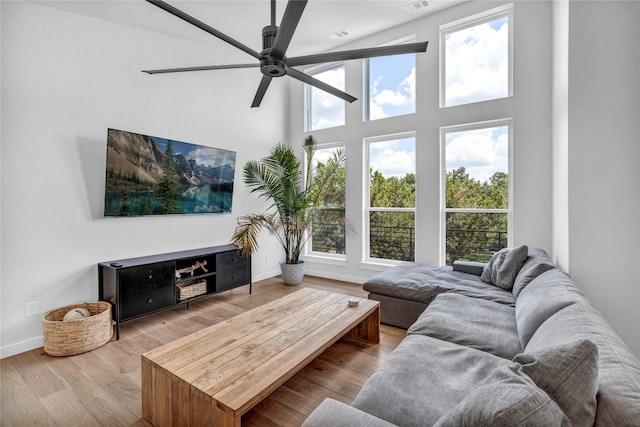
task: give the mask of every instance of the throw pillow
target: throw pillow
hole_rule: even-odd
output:
[[[484,267],[480,278],[485,282],[493,284],[501,288],[509,290],[512,288],[516,277],[526,260],[528,255],[528,247],[523,245],[512,249],[504,248],[494,254],[488,264]]]
[[[555,268],[555,265],[546,252],[542,249],[537,248],[533,248],[528,251],[528,255],[527,259],[516,277],[512,290],[513,296],[517,298],[522,290],[532,281],[537,277],[548,270]]]
[[[453,427],[470,426],[503,427],[524,426],[537,427],[542,426],[551,427],[556,426],[567,427],[571,425],[563,412],[558,406],[545,392],[540,389],[525,375],[517,372],[519,365],[515,364],[509,367],[504,367],[494,371],[484,384],[471,392],[457,405],[445,412],[433,427]]]
[[[598,350],[596,345],[591,341],[584,339],[555,346],[543,348],[533,353],[522,353],[515,356],[512,360],[521,365],[519,370],[533,380],[538,387],[546,392],[558,405],[568,417],[573,426],[590,426],[594,425],[597,404],[596,395],[598,388]]]

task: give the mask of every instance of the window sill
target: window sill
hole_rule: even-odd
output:
[[[321,254],[308,254],[303,257],[306,262],[310,262],[322,264],[341,266],[346,266],[347,264],[346,257],[338,255],[338,256],[325,255]]]
[[[404,263],[404,261],[382,260],[369,260],[360,262],[360,268],[364,270],[380,271],[384,271],[390,268],[400,264]]]

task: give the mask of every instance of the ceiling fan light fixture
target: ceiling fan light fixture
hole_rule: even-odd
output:
[[[421,0],[405,5],[404,7],[407,12],[412,13],[423,9],[427,7],[429,4],[427,0]]]

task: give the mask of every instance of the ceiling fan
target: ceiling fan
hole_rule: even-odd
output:
[[[263,50],[258,52],[206,24],[161,0],[147,0],[148,2],[230,44],[259,60],[259,63],[219,65],[166,69],[143,70],[143,72],[151,74],[226,69],[259,67],[263,75],[251,107],[259,107],[272,79],[286,75],[320,89],[349,102],[354,102],[356,98],[303,72],[291,67],[305,65],[410,53],[426,52],[428,42],[414,43],[317,54],[287,58],[285,54],[308,0],[289,0],[279,27],[275,25],[276,15],[276,0],[271,0],[271,24],[262,28]]]

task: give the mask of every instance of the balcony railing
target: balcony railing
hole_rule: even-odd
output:
[[[344,228],[338,224],[314,223],[312,229],[312,251],[317,252],[340,254],[345,254],[345,237]]]
[[[415,228],[402,226],[370,226],[370,257],[375,258],[388,259],[406,261],[415,261]]]
[[[464,260],[485,262],[489,260],[494,253],[507,245],[507,231],[499,230],[448,229],[446,234],[447,244],[447,264],[451,264],[456,260]],[[415,261],[415,228],[404,226],[371,226],[370,233],[370,257],[375,258],[408,261]],[[313,225],[312,250],[318,252],[341,254],[345,254],[345,237],[343,228],[339,225],[333,224],[317,224]]]

